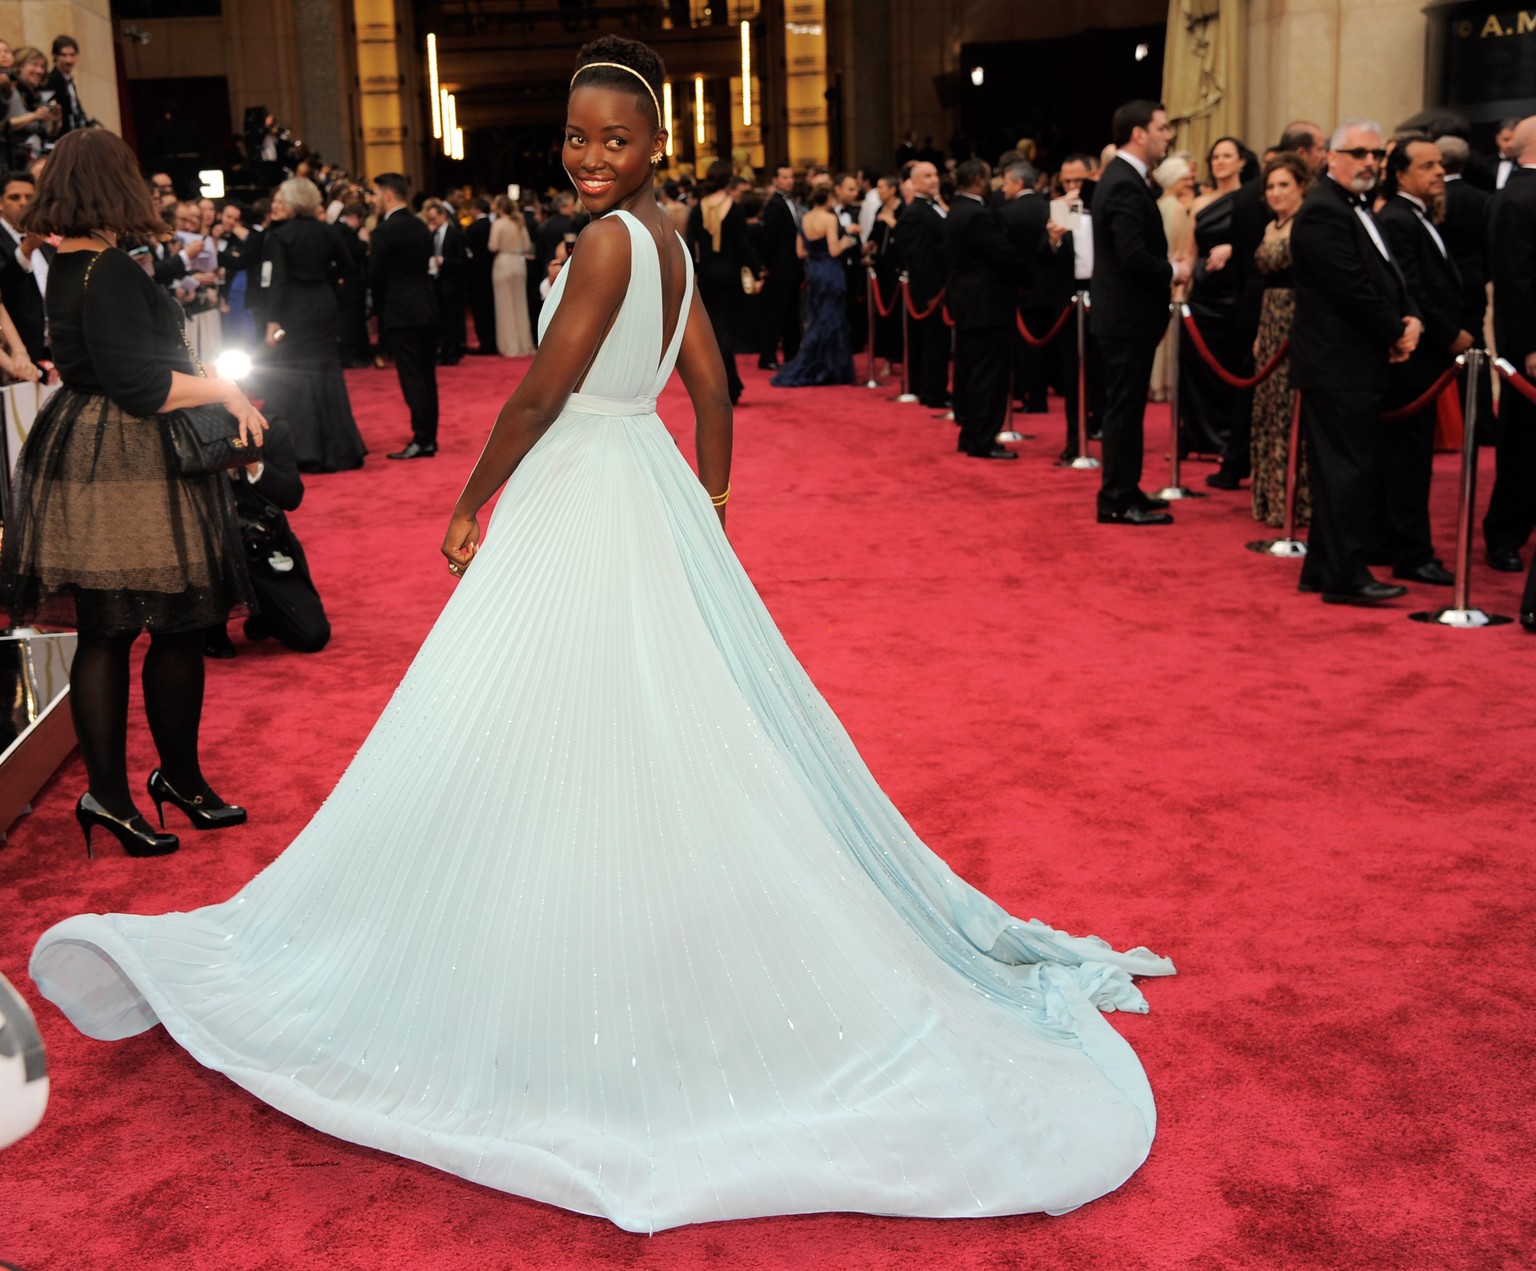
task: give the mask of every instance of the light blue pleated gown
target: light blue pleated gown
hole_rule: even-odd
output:
[[[664,349],[657,247],[638,220],[618,212],[630,229],[632,285],[581,391],[518,467],[483,547],[341,782],[290,848],[230,901],[185,914],[74,916],[44,934],[31,962],[39,988],[91,1037],[118,1039],[160,1024],[196,1058],[286,1113],[323,1131],[639,1231],[753,1215],[847,1210],[896,1215],[961,1216],[1068,1210],[1118,1187],[1145,1159],[1154,1133],[1154,1103],[1138,1059],[1098,1011],[1146,1008],[1130,977],[1172,973],[1169,961],[1016,919],[952,874],[906,826],[785,644],[736,559],[705,494],[653,409],[677,355],[685,320]]]

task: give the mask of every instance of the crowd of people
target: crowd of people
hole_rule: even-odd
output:
[[[1160,104],[1132,101],[1116,113],[1103,151],[1065,154],[1050,170],[1027,138],[993,163],[903,143],[894,171],[775,165],[757,174],[737,159],[656,181],[657,202],[686,242],[724,362],[733,405],[745,391],[736,358],[753,357],[774,388],[855,383],[857,354],[929,408],[953,413],[960,454],[993,461],[1019,457],[999,436],[1010,411],[1046,412],[1054,392],[1066,410],[1060,465],[1077,462],[1083,436],[1103,442],[1097,520],[1132,527],[1171,524],[1168,502],[1142,489],[1144,406],[1169,398],[1175,376],[1169,309],[1183,303],[1195,330],[1177,348],[1179,452],[1220,460],[1206,483],[1226,492],[1248,485],[1254,518],[1270,527],[1312,527],[1302,587],[1336,603],[1377,603],[1405,591],[1370,574],[1379,565],[1401,582],[1445,586],[1454,582],[1429,533],[1431,456],[1448,404],[1430,392],[1461,352],[1483,347],[1491,283],[1499,350],[1529,375],[1532,339],[1523,308],[1531,222],[1522,121],[1505,120],[1492,157],[1472,152],[1467,122],[1453,115],[1389,138],[1371,121],[1349,121],[1333,132],[1299,119],[1259,154],[1238,137],[1220,137],[1202,157],[1170,150],[1172,131]],[[282,182],[250,202],[197,197],[162,170],[146,179],[165,231],[122,244],[186,315],[218,309],[226,343],[257,351],[252,391],[291,437],[298,471],[313,474],[360,468],[365,456],[342,369],[394,365],[410,419],[408,437],[389,459],[424,459],[437,453],[438,369],[470,356],[526,357],[536,348],[540,309],[587,220],[572,191],[485,193],[463,185],[434,198],[388,172],[366,181],[303,151],[280,151]],[[53,245],[20,227],[48,150],[2,177],[0,223],[14,250],[0,253],[0,372],[23,379],[46,375],[51,355],[42,299]],[[1483,529],[1489,565],[1514,572],[1536,519],[1536,449],[1529,401],[1505,390],[1496,417],[1486,379],[1479,392],[1480,430],[1498,438],[1498,478]],[[60,36],[51,79],[62,131],[89,124],[72,89],[75,44]],[[10,70],[14,106],[41,68],[25,49]],[[1287,481],[1297,389],[1304,440]],[[1088,309],[1082,373],[1073,307]],[[1364,197],[1353,220],[1331,215]]]

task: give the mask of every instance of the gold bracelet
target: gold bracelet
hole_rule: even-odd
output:
[[[718,509],[725,506],[731,494],[731,486],[729,481],[726,488],[720,495],[714,495],[710,496],[712,505]]]

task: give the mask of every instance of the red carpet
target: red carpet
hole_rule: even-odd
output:
[[[1327,607],[1294,591],[1298,567],[1241,550],[1257,533],[1241,493],[1177,507],[1174,528],[1134,529],[1093,524],[1094,475],[1051,467],[1062,434],[1059,407],[1012,465],[956,457],[953,425],[864,389],[775,390],[742,358],[749,391],[739,415],[730,533],[772,611],[887,789],[931,846],[1016,913],[1172,956],[1180,976],[1146,984],[1152,1015],[1114,1019],[1147,1066],[1162,1118],[1150,1161],[1121,1191],[1066,1217],[944,1222],[829,1215],[722,1224],[642,1238],[318,1135],[199,1067],[159,1031],[116,1045],[86,1042],[32,992],[25,961],[41,930],[75,911],[184,909],[224,899],[286,845],[325,795],[375,718],[452,585],[437,548],[454,497],[522,363],[473,359],[444,373],[443,452],[430,462],[386,463],[407,432],[392,373],[354,373],[354,400],[373,455],[362,472],[315,478],[296,521],[337,631],[331,648],[309,658],[236,639],[239,659],[210,667],[205,766],[220,791],[251,807],[251,824],[219,835],[187,836],[168,860],[86,859],[70,812],[84,775],[72,761],[0,850],[0,970],[31,996],[50,1047],[54,1101],[41,1129],[0,1156],[0,1259],[28,1270],[426,1267],[785,1268],[1489,1268],[1527,1265],[1536,1241],[1531,1017],[1520,981],[1536,953],[1530,858],[1536,640],[1514,627],[1466,632],[1410,624],[1405,614],[1448,599],[1427,587],[1379,612]],[[1478,565],[1473,601],[1512,615],[1521,580]],[[1443,555],[1454,547],[1452,459],[1439,460],[1436,531]],[[692,416],[676,384],[661,408],[688,450]],[[1160,485],[1167,412],[1154,407],[1148,485]],[[154,762],[138,713],[130,751],[137,782]]]

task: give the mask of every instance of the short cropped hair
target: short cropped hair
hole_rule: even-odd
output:
[[[306,177],[295,177],[282,182],[277,191],[293,216],[306,218],[314,217],[320,208],[322,199],[318,187]]]
[[[1135,129],[1149,127],[1156,112],[1165,110],[1163,103],[1142,99],[1136,99],[1121,105],[1113,114],[1111,124],[1111,140],[1117,148],[1130,143]]]

